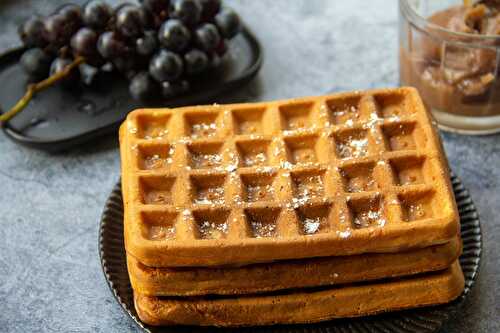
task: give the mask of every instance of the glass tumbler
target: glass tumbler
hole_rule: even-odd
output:
[[[399,33],[400,85],[413,86],[418,89],[426,105],[442,129],[467,134],[488,134],[500,132],[500,84],[499,77],[500,19],[497,27],[493,24],[488,25],[485,34],[474,33],[474,31],[467,31],[469,25],[474,25],[477,13],[465,10],[471,7],[466,7],[463,0],[399,0]]]

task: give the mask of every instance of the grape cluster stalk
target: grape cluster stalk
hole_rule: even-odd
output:
[[[64,86],[90,85],[98,78],[100,73],[114,71],[120,73],[129,83],[129,92],[134,99],[144,101],[172,98],[188,92],[191,88],[191,83],[196,77],[221,63],[221,58],[226,54],[228,41],[236,36],[241,28],[239,16],[232,10],[222,6],[221,0],[141,0],[137,3],[123,3],[114,8],[102,0],[90,0],[83,6],[72,4],[63,5],[47,17],[34,16],[25,21],[19,28],[19,36],[26,49],[20,59],[20,64],[29,77],[26,93],[13,108],[0,116],[0,123],[7,121],[25,108],[35,94],[59,82]]]

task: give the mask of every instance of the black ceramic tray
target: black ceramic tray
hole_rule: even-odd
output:
[[[283,333],[301,332],[306,333],[335,333],[339,332],[362,333],[380,332],[391,333],[428,333],[437,331],[448,317],[456,312],[468,294],[477,276],[480,262],[482,245],[480,222],[476,209],[468,192],[457,177],[453,175],[452,180],[453,187],[460,215],[463,252],[460,261],[465,277],[465,288],[463,294],[456,300],[449,304],[352,319],[334,320],[318,324],[257,327],[226,329],[191,327],[153,327],[142,323],[138,317],[133,304],[133,296],[126,265],[123,234],[123,209],[120,183],[115,186],[106,203],[101,221],[99,239],[99,247],[101,263],[105,277],[114,296],[128,316],[132,318],[139,327],[146,332],[155,333],[204,332],[222,332],[226,333],[234,332]]]
[[[22,144],[45,150],[53,151],[62,150],[116,130],[128,113],[138,107],[151,106],[173,107],[206,103],[212,103],[217,96],[239,87],[248,82],[255,76],[261,67],[263,58],[261,46],[258,41],[248,29],[244,28],[240,34],[230,41],[228,54],[224,58],[222,66],[198,79],[193,85],[192,92],[174,99],[168,100],[152,105],[144,105],[132,99],[129,94],[127,81],[117,75],[106,75],[93,86],[69,90],[59,86],[52,87],[36,96],[26,109],[2,127],[5,133],[12,139]],[[4,112],[14,105],[24,93],[27,79],[18,62],[24,49],[17,48],[0,55],[0,81],[2,85],[0,92],[0,112]]]

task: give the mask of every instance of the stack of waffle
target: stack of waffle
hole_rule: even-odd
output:
[[[417,92],[408,88],[338,94],[329,96],[250,104],[198,106],[175,109],[137,110],[130,114],[120,131],[125,222],[125,239],[129,273],[138,314],[145,323],[156,325],[191,325],[236,326],[318,322],[334,318],[360,316],[394,310],[449,302],[461,294],[464,286],[463,274],[457,261],[461,248],[457,210],[451,190],[446,160],[437,134]]]

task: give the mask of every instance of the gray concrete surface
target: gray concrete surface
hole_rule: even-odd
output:
[[[108,289],[101,270],[97,250],[98,221],[107,195],[119,176],[119,159],[116,136],[109,136],[64,154],[52,155],[18,146],[0,135],[0,332],[136,332],[135,326],[123,313]],[[391,86],[398,85],[397,62],[397,1],[333,0],[237,0],[228,2],[239,11],[261,40],[265,50],[265,64],[258,79],[240,92],[219,100],[266,100],[320,94],[331,91]],[[484,252],[479,279],[459,316],[444,326],[443,332],[500,332],[500,260],[500,223],[498,214],[500,194],[500,136],[478,138],[444,134],[445,145],[452,167],[470,190],[481,215],[484,234]],[[63,1],[43,0],[4,0],[0,6],[0,51],[16,43],[16,25],[33,10],[45,14]]]

